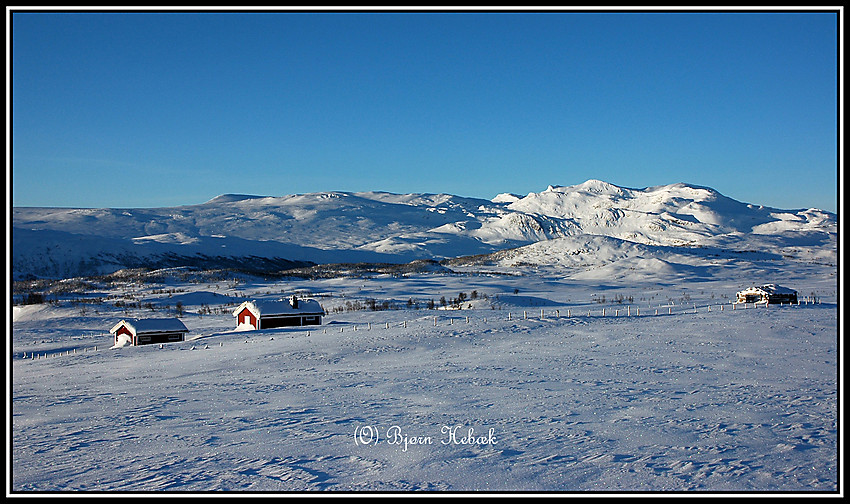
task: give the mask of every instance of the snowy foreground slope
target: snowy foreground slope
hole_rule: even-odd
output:
[[[684,278],[663,269],[650,279],[630,275],[628,266],[609,279],[570,277],[563,268],[541,271],[535,266],[464,266],[456,273],[313,280],[141,281],[94,285],[88,302],[14,306],[11,372],[11,492],[96,491],[332,491],[582,491],[836,492],[838,488],[838,321],[836,267],[755,256],[737,266],[728,262],[707,277]],[[245,298],[272,298],[298,291],[312,293],[329,311],[323,326],[237,333],[230,310]],[[181,343],[112,349],[108,328],[126,316],[165,316],[180,301],[191,340]],[[799,290],[803,305],[731,309],[735,291],[767,277]],[[426,300],[455,297],[467,293],[463,309],[424,309]],[[372,299],[391,302],[388,311],[348,310],[354,302]]]
[[[837,216],[818,209],[783,210],[738,202],[711,189],[681,183],[633,190],[594,180],[572,186],[550,186],[544,191],[521,197],[504,193],[490,200],[449,195],[333,192],[270,197],[225,194],[203,204],[168,208],[122,209],[13,208],[12,258],[14,278],[41,277],[57,278],[115,272],[121,268],[190,266],[238,268],[265,273],[311,264],[350,262],[379,262],[402,263],[420,259],[440,259],[492,253],[534,244],[545,248],[553,239],[602,237],[616,250],[639,244],[646,248],[695,247],[724,251],[767,251],[774,254],[836,262]]]

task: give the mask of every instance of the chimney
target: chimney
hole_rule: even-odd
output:
[[[294,295],[293,294],[290,298],[290,304],[294,310],[298,308],[298,300],[296,296]]]

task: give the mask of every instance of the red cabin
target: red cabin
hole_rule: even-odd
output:
[[[234,310],[233,316],[237,318],[237,330],[254,330],[296,326],[315,325],[320,325],[322,317],[325,313],[321,306],[317,301],[310,299],[299,299],[293,296],[289,301],[259,301],[253,300],[244,302]]]
[[[159,343],[178,342],[185,340],[185,336],[189,331],[179,319],[173,318],[169,319],[130,319],[122,320],[109,331],[114,335],[115,347],[128,343],[134,346]]]

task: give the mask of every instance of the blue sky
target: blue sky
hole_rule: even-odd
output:
[[[737,200],[777,207],[838,209],[838,18],[835,12],[492,12],[226,13],[80,12],[17,12],[11,13],[12,165],[13,206],[150,207],[201,203],[223,193],[278,195],[335,190],[446,193],[490,199],[501,192],[524,194],[595,179],[634,188],[682,182],[712,187]]]

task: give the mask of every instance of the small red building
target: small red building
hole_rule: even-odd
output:
[[[115,347],[128,343],[134,346],[159,343],[178,342],[185,340],[185,336],[189,331],[179,319],[171,318],[167,319],[125,319],[117,323],[110,331],[114,336]]]
[[[322,317],[325,313],[321,306],[317,301],[310,299],[299,299],[293,296],[289,301],[261,301],[253,300],[244,302],[234,310],[233,316],[237,318],[237,330],[254,330],[296,326],[315,325],[320,325]]]

